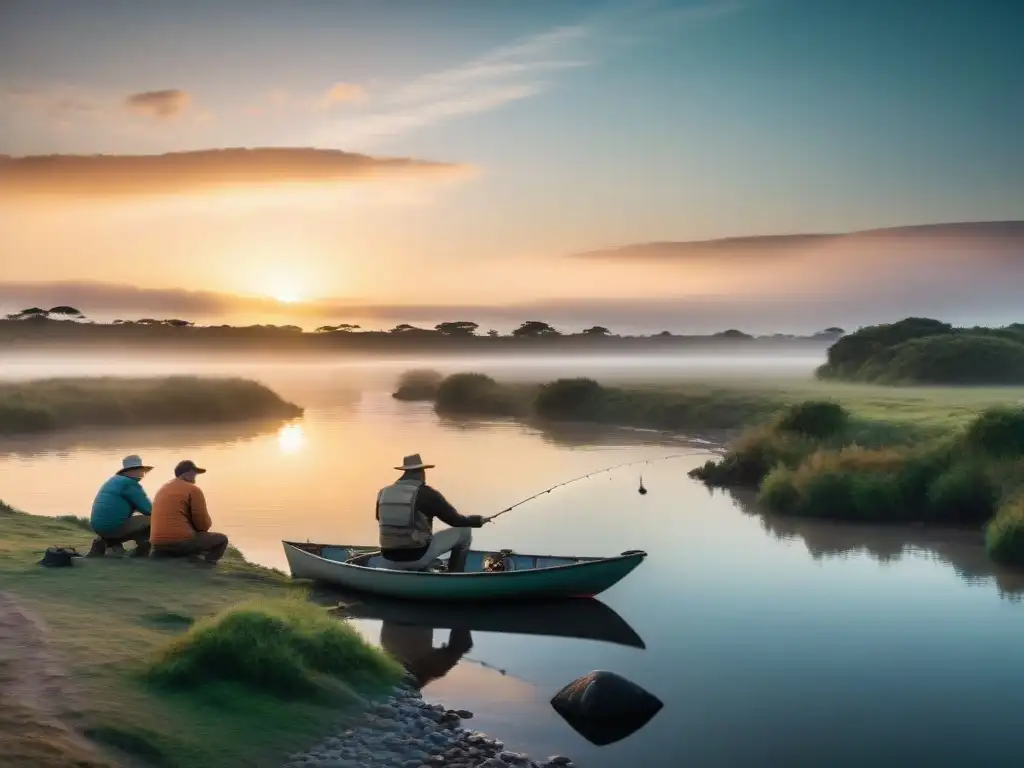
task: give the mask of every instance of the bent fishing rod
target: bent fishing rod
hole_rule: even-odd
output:
[[[487,522],[491,522],[502,515],[526,503],[567,485],[620,468],[691,456],[704,455],[710,453],[715,454],[721,451],[710,447],[705,449],[695,450],[642,460],[637,460],[614,465],[585,474],[557,484],[523,499],[495,514],[487,518]]]

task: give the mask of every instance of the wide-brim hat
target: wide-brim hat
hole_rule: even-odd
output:
[[[117,474],[122,474],[123,472],[135,469],[140,469],[148,472],[154,468],[143,463],[141,459],[138,455],[130,455],[123,458],[122,463],[122,467]]]
[[[404,457],[402,465],[394,468],[397,470],[407,471],[412,470],[434,468],[435,464],[424,464],[419,453],[410,455]]]

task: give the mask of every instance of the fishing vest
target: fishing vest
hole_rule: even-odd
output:
[[[380,549],[414,549],[422,547],[430,543],[432,536],[432,526],[429,518],[416,510],[416,502],[419,491],[423,484],[421,480],[413,479],[401,479],[379,491],[377,499],[377,512],[379,527]]]

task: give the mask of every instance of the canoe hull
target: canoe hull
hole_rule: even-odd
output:
[[[459,601],[557,599],[595,596],[607,590],[634,570],[647,557],[645,552],[631,552],[608,558],[548,558],[541,556],[515,556],[537,565],[526,569],[493,573],[476,571],[468,564],[466,573],[412,572],[362,566],[345,563],[343,552],[352,555],[373,551],[369,548],[303,544],[282,542],[293,578],[311,580],[362,593],[415,600]],[[479,562],[488,552],[473,551],[469,560]],[[325,557],[314,553],[311,548],[331,556]]]

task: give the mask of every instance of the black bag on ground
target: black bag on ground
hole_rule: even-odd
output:
[[[73,564],[73,558],[81,556],[75,548],[53,546],[48,548],[45,552],[43,557],[38,564],[45,567],[71,567]]]

